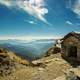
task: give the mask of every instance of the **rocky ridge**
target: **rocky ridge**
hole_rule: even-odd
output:
[[[50,54],[45,57],[44,57],[41,59],[35,60],[31,62],[28,62],[28,61],[24,59],[19,56],[15,55],[16,54],[12,52],[5,49],[2,49],[1,47],[0,52],[0,80],[66,80],[66,75],[67,73],[65,72],[70,72],[68,71],[72,69],[75,73],[75,74],[80,75],[80,68],[78,67],[74,68],[66,61],[62,58],[60,53],[55,54],[53,53],[52,49],[47,52],[50,53]],[[51,52],[52,51],[52,54]]]
[[[13,70],[14,69],[15,69],[17,65],[21,64],[25,65],[29,65],[29,62],[26,60],[25,60],[18,56],[14,53],[5,49],[1,48],[0,49],[0,76],[3,76],[11,74],[11,73]]]

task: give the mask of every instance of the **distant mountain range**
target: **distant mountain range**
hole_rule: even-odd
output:
[[[18,54],[19,55],[24,56],[22,57],[26,58],[30,60],[38,58],[44,55],[46,51],[50,48],[54,46],[54,44],[55,40],[53,39],[39,39],[27,41],[28,40],[15,40],[9,39],[7,40],[0,40],[0,47],[4,48],[8,48],[7,49],[12,51]]]

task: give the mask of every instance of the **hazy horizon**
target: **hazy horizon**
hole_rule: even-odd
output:
[[[35,40],[42,39],[59,39],[63,37],[61,36],[48,36],[50,37],[46,36],[15,36],[17,37],[12,36],[8,37],[9,36],[2,36],[1,38],[0,36],[0,40],[9,40],[7,39],[16,40],[32,40],[37,39]]]

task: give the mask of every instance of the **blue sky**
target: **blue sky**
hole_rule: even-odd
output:
[[[80,0],[26,0],[22,1],[16,0],[0,0],[0,36],[39,36],[37,37],[42,36],[60,36],[64,35],[69,32],[73,31],[77,31],[80,32]]]

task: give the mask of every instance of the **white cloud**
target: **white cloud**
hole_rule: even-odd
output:
[[[37,22],[32,20],[25,20],[25,22],[27,22],[31,24],[37,24]]]
[[[10,7],[11,6],[11,2],[13,1],[10,0],[0,0],[0,4],[5,5],[5,6]]]
[[[31,24],[37,24],[33,21],[27,21]]]
[[[79,16],[80,16],[80,0],[74,0],[74,3],[72,3],[72,0],[68,0],[67,8],[70,8],[73,12]],[[79,18],[79,17],[78,16],[78,18]]]
[[[80,16],[80,0],[76,0],[75,4],[74,5],[73,11]]]
[[[46,23],[47,23],[47,21],[44,17],[44,15],[48,13],[48,9],[43,7],[43,8],[37,6],[30,3],[28,2],[31,0],[27,1],[18,1],[18,4],[19,8],[23,9],[25,11],[29,14],[42,21]],[[37,3],[37,5],[38,5],[38,4]]]
[[[23,10],[30,15],[42,21],[47,24],[49,24],[47,20],[44,18],[45,14],[49,13],[48,12],[48,10],[49,9],[45,8],[45,1],[43,0],[0,0],[0,4],[2,4],[6,6],[7,7],[11,7],[9,8],[15,7]]]
[[[69,21],[66,21],[67,24],[72,25],[73,25],[73,23]]]
[[[35,22],[33,21],[29,21],[30,24],[35,24]]]
[[[73,23],[70,21],[66,21],[66,24],[73,26],[73,25],[76,26],[80,26],[80,23],[76,22],[78,23]]]

